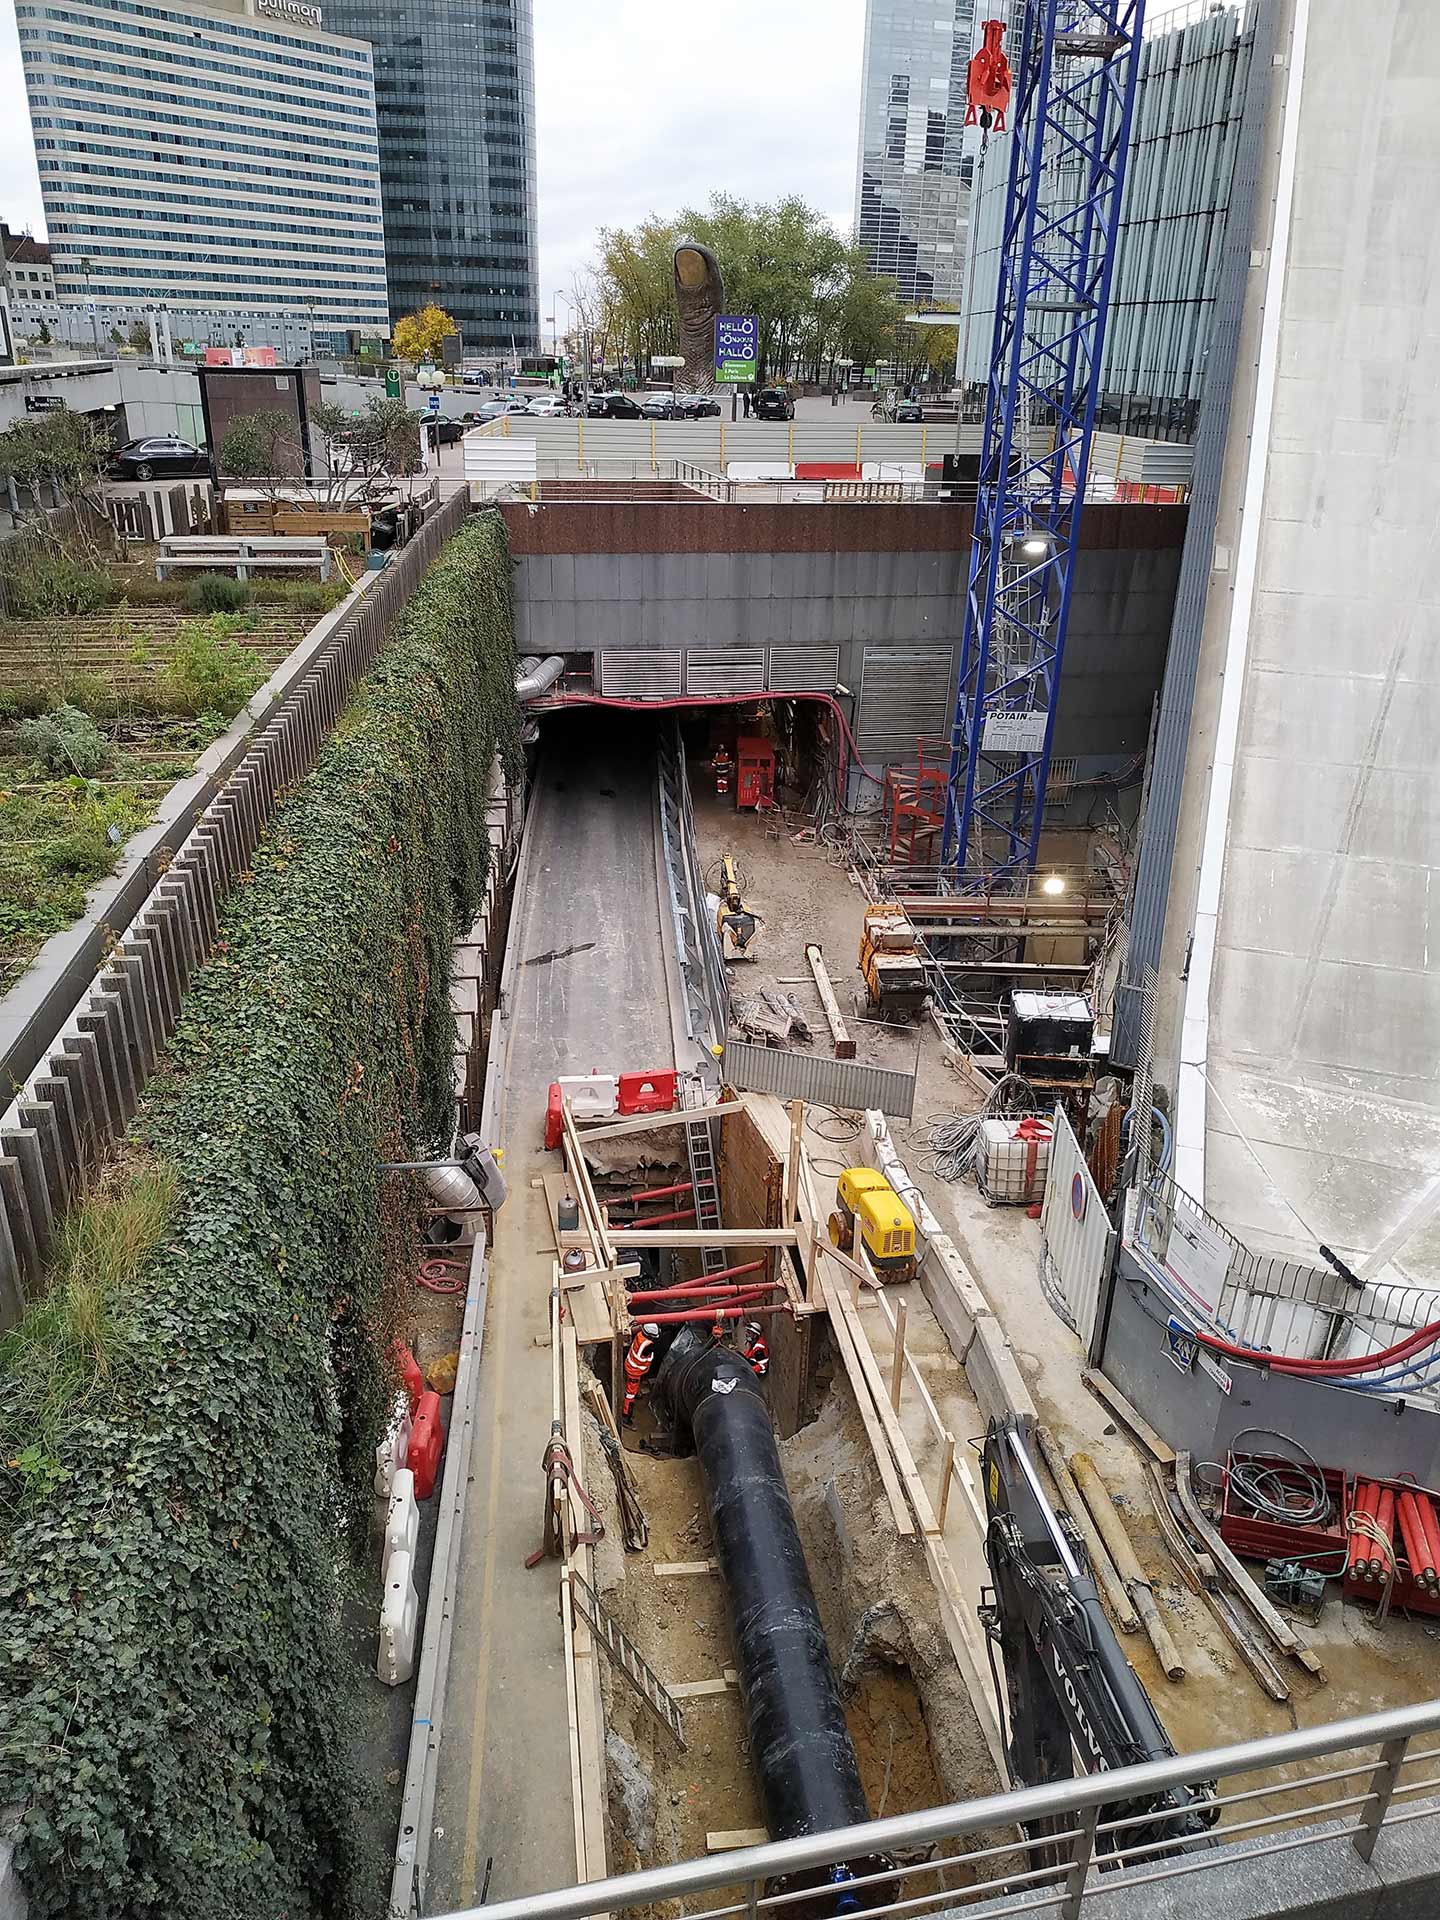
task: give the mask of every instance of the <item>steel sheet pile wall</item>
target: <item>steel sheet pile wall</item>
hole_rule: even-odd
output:
[[[1104,359],[1100,424],[1140,432],[1190,432],[1203,377],[1254,32],[1253,2],[1150,37],[1143,48]],[[965,332],[964,377],[983,382],[988,371],[1007,168],[1003,137],[991,142],[975,226],[977,248],[973,317]],[[1074,169],[1057,164],[1049,171],[1053,196],[1071,203],[1077,197]]]

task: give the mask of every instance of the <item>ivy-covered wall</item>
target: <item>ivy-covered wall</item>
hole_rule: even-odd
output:
[[[226,913],[220,948],[195,981],[171,1055],[105,1191],[123,1204],[125,1183],[173,1173],[174,1208],[160,1242],[122,1293],[92,1313],[96,1364],[76,1380],[57,1365],[77,1336],[57,1298],[0,1349],[0,1802],[25,1806],[16,1852],[34,1919],[332,1920],[364,1909],[349,1695],[354,1650],[342,1641],[341,1599],[363,1566],[374,1445],[390,1388],[386,1364],[392,1314],[412,1271],[414,1189],[376,1175],[376,1163],[435,1141],[449,1125],[452,1024],[446,997],[451,940],[479,899],[487,855],[485,800],[493,754],[518,762],[509,558],[498,514],[470,520],[437,558],[310,776],[288,801]]]

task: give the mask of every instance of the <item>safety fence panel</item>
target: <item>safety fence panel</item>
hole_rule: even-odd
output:
[[[1046,1185],[1041,1216],[1040,1276],[1043,1291],[1057,1304],[1088,1351],[1092,1337],[1101,1291],[1113,1250],[1115,1233],[1080,1146],[1062,1108],[1055,1110]]]
[[[725,1041],[723,1073],[726,1084],[741,1090],[773,1093],[785,1100],[797,1099],[850,1111],[878,1110],[891,1117],[909,1120],[914,1112],[915,1076],[910,1072],[763,1046],[732,1039]]]
[[[387,633],[445,540],[458,529],[470,507],[467,494],[457,493],[434,513],[374,584],[339,621],[280,688],[267,718],[243,741],[243,752],[170,855],[167,849],[110,958],[59,1002],[49,1002],[9,1051],[16,1079],[38,1060],[0,1121],[0,1330],[18,1322],[40,1290],[51,1245],[63,1212],[121,1140],[176,1026],[189,982],[214,948],[225,902],[250,863],[282,796],[309,773],[355,684],[372,665]]]

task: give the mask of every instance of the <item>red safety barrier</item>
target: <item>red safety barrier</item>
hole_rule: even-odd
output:
[[[677,1075],[674,1069],[663,1071],[621,1073],[618,1077],[617,1110],[622,1116],[672,1111],[676,1105],[677,1091]]]
[[[439,1395],[432,1391],[425,1391],[420,1398],[414,1420],[406,1463],[414,1474],[414,1489],[417,1500],[426,1499],[433,1492],[444,1442]]]
[[[412,1417],[425,1390],[424,1379],[418,1364],[408,1346],[396,1339],[392,1347],[392,1353],[399,1376],[406,1392],[409,1410]]]
[[[560,1146],[563,1133],[563,1091],[558,1083],[551,1083],[548,1088],[544,1137],[544,1149],[551,1152]]]

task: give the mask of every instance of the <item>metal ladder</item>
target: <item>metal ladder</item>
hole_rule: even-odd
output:
[[[628,1637],[607,1612],[598,1595],[578,1571],[572,1566],[569,1570],[572,1604],[610,1659],[655,1716],[670,1732],[682,1750],[686,1748],[683,1717],[679,1705]]]
[[[688,1121],[686,1127],[687,1148],[693,1185],[696,1227],[701,1230],[718,1231],[722,1223],[718,1189],[718,1172],[715,1160],[710,1120],[696,1118]],[[702,1250],[702,1269],[706,1275],[720,1270],[728,1263],[725,1249],[709,1245]]]

